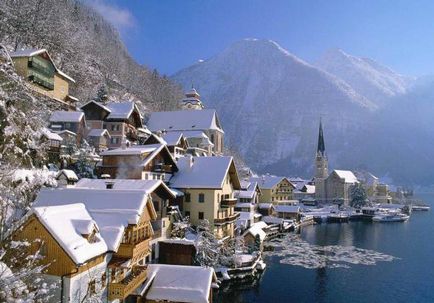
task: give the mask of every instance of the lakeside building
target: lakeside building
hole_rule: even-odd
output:
[[[240,215],[233,210],[237,201],[234,195],[235,191],[240,189],[240,184],[234,162],[232,157],[198,157],[186,156],[178,160],[179,171],[171,178],[169,183],[171,187],[181,191],[185,194],[180,208],[184,215],[189,217],[192,224],[197,225],[200,220],[208,220],[213,228],[215,234],[218,238],[233,237],[234,233],[235,222]]]
[[[240,182],[241,189],[234,192],[234,195],[237,199],[237,203],[235,206],[235,211],[241,214],[237,221],[237,226],[244,230],[248,228],[261,219],[262,215],[258,211],[259,198],[261,194],[261,191],[257,182],[251,182],[247,180],[244,180]]]
[[[195,156],[199,156],[206,155],[210,156],[215,155],[223,155],[224,141],[224,132],[222,128],[215,109],[204,109],[199,99],[199,94],[194,90],[186,94],[186,98],[181,101],[183,110],[175,111],[155,112],[151,113],[150,117],[147,123],[149,129],[155,133],[169,133],[174,132],[183,134],[187,141],[189,146],[189,153]]]
[[[70,95],[70,86],[75,83],[74,79],[63,72],[57,67],[46,49],[23,49],[10,53],[10,56],[14,64],[17,74],[26,79],[33,89],[37,92],[57,101],[65,110],[75,110],[78,99]]]
[[[278,176],[268,175],[269,174],[257,177],[250,177],[249,181],[257,183],[261,192],[259,199],[259,203],[271,203],[276,205],[279,204],[292,204],[297,202],[293,200],[293,191],[296,187],[285,177]]]
[[[92,100],[84,105],[80,108],[84,113],[88,126],[88,132],[92,134],[94,138],[97,133],[96,130],[99,130],[99,135],[103,136],[104,134],[102,130],[106,129],[110,135],[107,147],[112,148],[120,147],[124,141],[128,144],[131,142],[139,142],[149,135],[149,131],[146,130],[143,125],[143,119],[140,111],[135,103],[131,101],[117,102],[107,102],[103,103]]]
[[[387,184],[380,183],[378,178],[371,173],[365,171],[357,172],[346,170],[333,170],[332,173],[328,174],[328,161],[325,149],[324,137],[322,123],[320,121],[317,150],[315,161],[315,169],[314,186],[315,198],[318,202],[325,203],[333,203],[341,205],[349,205],[351,200],[351,187],[360,183],[365,190],[369,200],[373,203],[391,203],[392,198]],[[305,192],[313,191],[313,188],[309,188],[309,185],[306,185]]]
[[[113,180],[82,179],[74,186],[63,188],[42,190],[38,195],[31,213],[24,219],[19,232],[14,234],[15,239],[32,241],[38,239],[43,239],[30,248],[34,251],[40,250],[44,257],[43,264],[49,264],[45,277],[48,281],[60,281],[61,288],[56,292],[54,300],[58,302],[78,302],[92,296],[111,302],[133,301],[147,299],[152,301],[155,296],[147,295],[159,289],[155,283],[164,277],[168,271],[185,277],[188,282],[202,273],[204,269],[200,267],[177,267],[163,266],[165,271],[157,273],[151,265],[147,265],[151,258],[152,248],[151,243],[157,234],[152,223],[159,219],[154,204],[162,210],[167,201],[174,198],[172,191],[160,180]],[[209,298],[211,283],[194,284],[200,291],[184,302],[207,302],[203,298]],[[160,293],[161,296],[175,295],[168,290]],[[213,269],[207,269],[207,277],[213,277]],[[170,288],[170,282],[165,286]]]

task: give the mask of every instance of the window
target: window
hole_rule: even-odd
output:
[[[190,217],[190,211],[185,211],[185,215],[186,217]]]
[[[205,201],[205,195],[202,193],[201,192],[198,196],[198,199],[199,203],[204,203]]]
[[[199,212],[198,215],[199,220],[203,220],[204,218],[204,212]]]
[[[185,202],[191,202],[191,197],[190,193],[186,193],[185,196]]]

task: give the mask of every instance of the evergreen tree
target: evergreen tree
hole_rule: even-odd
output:
[[[356,184],[351,187],[351,206],[355,208],[360,208],[369,204],[369,202],[366,191],[360,183]]]

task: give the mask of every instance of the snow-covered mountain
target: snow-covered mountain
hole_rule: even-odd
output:
[[[277,173],[307,174],[307,169],[311,169],[312,159],[314,155],[317,130],[320,116],[327,127],[328,142],[333,159],[338,157],[352,132],[364,128],[368,119],[377,109],[376,104],[359,94],[342,80],[309,64],[293,55],[272,41],[266,40],[247,39],[235,43],[216,56],[182,70],[174,75],[173,79],[186,87],[194,83],[207,107],[217,108],[226,132],[227,143],[241,154],[249,165],[259,171],[269,169]]]
[[[410,77],[404,76],[368,58],[363,58],[350,55],[339,49],[330,49],[322,55],[314,65],[340,78],[350,85],[355,91],[381,106],[392,97],[405,94],[414,80]]]

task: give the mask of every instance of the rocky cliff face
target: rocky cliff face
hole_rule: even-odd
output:
[[[307,63],[286,51],[273,41],[249,39],[236,43],[214,57],[179,71],[172,78],[185,87],[194,84],[199,91],[206,106],[217,109],[226,132],[227,143],[241,154],[249,166],[258,171],[290,175],[312,176],[319,120],[321,116],[325,129],[326,146],[331,168],[368,169],[380,176],[388,175],[396,182],[423,182],[427,173],[412,171],[415,175],[410,177],[403,171],[410,168],[408,142],[413,142],[407,130],[405,138],[400,136],[399,127],[392,127],[400,123],[394,117],[404,101],[387,102],[393,99],[398,100],[409,91],[409,78],[402,76],[368,59],[359,59],[355,58],[348,59],[349,55],[339,54],[333,65],[345,67],[345,74],[328,67],[329,72]],[[405,119],[406,123],[412,123],[417,130],[417,121]],[[427,154],[425,149],[412,154]],[[350,78],[351,73],[359,76]]]

